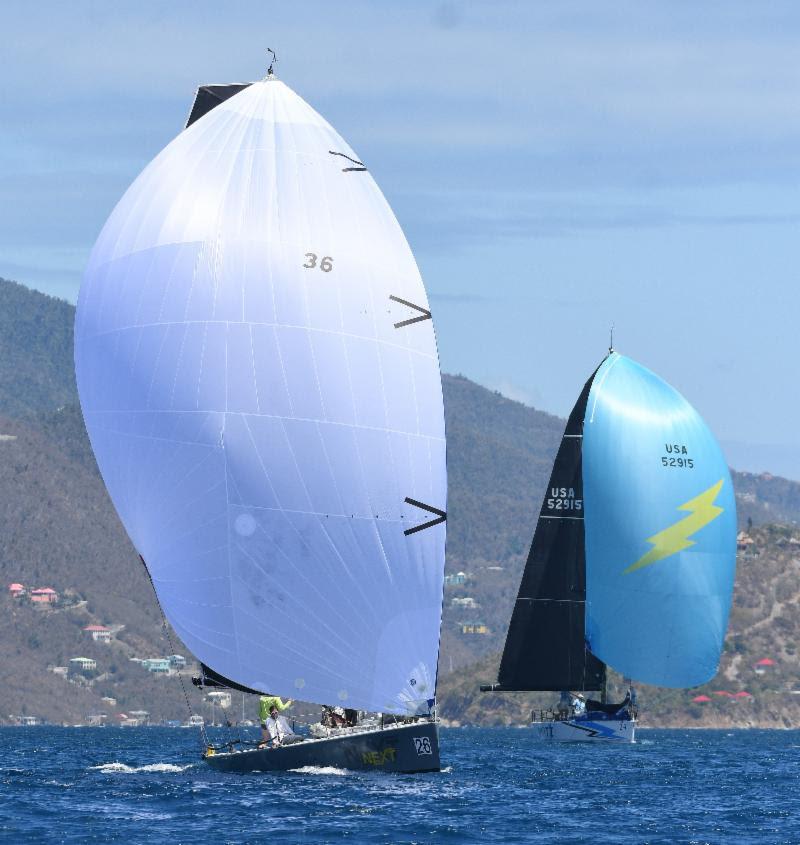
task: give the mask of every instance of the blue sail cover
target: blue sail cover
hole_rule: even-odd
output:
[[[641,682],[675,688],[696,686],[711,679],[716,673],[726,630],[735,574],[736,532],[735,498],[729,471],[719,446],[700,416],[678,392],[650,371],[627,358],[612,352],[596,373],[589,396],[584,425],[583,456],[586,556],[586,632],[590,651],[619,672]]]
[[[128,533],[147,565],[164,612],[187,647],[208,667],[243,686],[318,702],[396,713],[425,711],[434,694],[443,586],[446,492],[444,417],[436,342],[422,279],[399,225],[364,163],[326,121],[283,83],[273,78],[253,84],[201,117],[167,146],[133,183],[107,221],[91,256],[79,297],[75,331],[76,370],[83,413],[102,476]]]

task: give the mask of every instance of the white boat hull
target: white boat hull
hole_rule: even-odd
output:
[[[572,720],[555,720],[533,721],[532,726],[536,738],[541,741],[554,742],[617,742],[634,743],[635,720],[629,719],[574,719]]]

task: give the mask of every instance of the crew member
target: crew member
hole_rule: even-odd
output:
[[[261,727],[262,737],[262,742],[269,742],[270,736],[267,727],[267,721],[273,707],[279,712],[283,711],[289,707],[293,703],[291,699],[284,703],[279,696],[267,695],[260,696],[259,707],[259,719]]]
[[[277,706],[273,704],[265,723],[265,728],[269,741],[271,741],[273,747],[282,745],[286,745],[302,741],[303,738],[294,733],[287,720],[284,716],[280,715]]]

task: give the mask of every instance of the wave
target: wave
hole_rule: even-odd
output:
[[[334,776],[345,776],[351,773],[349,770],[331,766],[305,766],[289,770],[295,773]]]
[[[128,765],[118,762],[113,762],[90,767],[90,770],[95,770],[107,774],[158,773],[180,773],[190,768],[195,764],[190,764],[182,766],[168,763],[160,763],[150,764],[138,767]]]

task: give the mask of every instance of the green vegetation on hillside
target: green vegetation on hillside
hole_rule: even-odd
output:
[[[53,410],[64,404],[77,401],[73,360],[73,333],[74,307],[63,301],[31,290],[21,285],[0,278],[0,414],[17,417],[28,417],[37,412]]]

